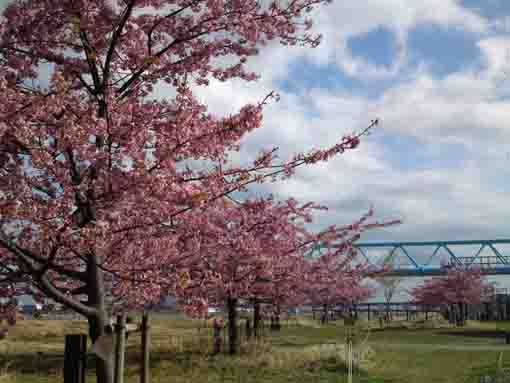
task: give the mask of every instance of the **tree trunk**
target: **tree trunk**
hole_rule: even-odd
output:
[[[237,298],[228,298],[227,301],[228,312],[229,324],[228,322],[229,328],[229,352],[231,355],[236,354],[237,348]]]
[[[260,304],[257,299],[255,299],[254,304],[254,310],[253,325],[254,335],[256,338],[260,336],[260,324],[261,320],[260,311]]]
[[[448,319],[449,323],[453,325],[454,324],[456,323],[455,314],[455,307],[453,304],[449,304],[448,307]]]
[[[464,303],[460,303],[458,304],[459,308],[459,326],[463,326],[465,325],[466,317],[466,308]]]
[[[107,360],[104,360],[96,356],[96,375],[97,383],[113,383],[113,374],[114,368],[113,357]],[[98,318],[89,318],[88,322],[89,324],[89,335],[93,343],[102,335],[105,333],[106,322]]]
[[[96,314],[88,317],[89,329],[89,335],[93,344],[100,336],[113,329],[107,327],[109,323],[105,302],[105,293],[103,273],[99,266],[99,258],[94,254],[87,255],[88,299],[87,305],[96,309]],[[97,383],[113,383],[114,364],[113,355],[107,361],[100,358],[96,358],[96,375]]]

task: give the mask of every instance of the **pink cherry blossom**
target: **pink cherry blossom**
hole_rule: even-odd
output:
[[[8,4],[0,24],[0,49],[2,53],[0,76],[0,287],[7,297],[18,295],[20,283],[28,293],[40,293],[87,317],[93,342],[104,332],[108,319],[107,299],[113,301],[115,309],[126,309],[156,302],[162,294],[172,293],[188,299],[185,305],[202,310],[212,300],[199,283],[214,287],[214,298],[266,295],[283,304],[294,298],[285,292],[305,268],[299,256],[322,237],[288,221],[295,216],[308,223],[313,205],[303,208],[293,201],[278,204],[269,198],[243,203],[243,207],[232,207],[224,201],[234,192],[243,192],[251,184],[290,178],[298,167],[323,161],[355,148],[366,131],[378,123],[372,120],[365,131],[341,137],[329,147],[298,154],[289,160],[277,161],[275,149],[262,149],[259,156],[245,166],[233,165],[227,154],[239,150],[239,142],[245,135],[261,127],[264,106],[278,98],[273,92],[257,103],[246,105],[227,117],[217,117],[193,94],[197,86],[207,86],[210,79],[254,81],[258,75],[247,70],[249,59],[259,54],[259,48],[273,39],[287,45],[316,46],[321,38],[310,32],[311,23],[305,14],[328,0],[259,1],[255,0],[206,1],[186,0],[30,0]],[[101,383],[111,383],[113,367],[106,361],[98,361],[97,380]],[[154,85],[165,84],[176,94],[168,99],[155,98]],[[47,86],[38,85],[40,64],[49,64],[52,69]],[[331,240],[341,240],[345,235],[340,228],[331,228]],[[259,278],[276,276],[274,285],[266,286]],[[216,260],[209,273],[199,269],[212,259]],[[180,285],[178,277],[188,272],[189,282]]]

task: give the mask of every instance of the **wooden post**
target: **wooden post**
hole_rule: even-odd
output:
[[[75,334],[73,335],[66,335],[65,338],[64,370],[64,383],[84,383],[85,379],[85,369],[86,347],[87,335]]]
[[[115,364],[114,383],[123,383],[125,355],[125,350],[126,314],[124,313],[118,316],[115,330],[116,334]]]
[[[150,379],[150,333],[149,314],[144,312],[142,319],[141,330],[141,348],[142,354],[140,383],[149,383]]]
[[[227,329],[224,329],[223,332],[223,343],[221,344],[225,345],[223,348],[225,350],[228,348],[225,346],[228,344],[227,341]]]

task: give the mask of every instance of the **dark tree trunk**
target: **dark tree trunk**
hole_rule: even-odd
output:
[[[260,305],[259,301],[255,298],[254,305],[253,328],[254,334],[256,338],[260,336],[261,319],[260,312]]]
[[[455,311],[456,313],[455,306],[456,305],[450,304],[448,306],[448,313],[449,317],[448,319],[450,324],[456,324],[456,316]]]
[[[252,330],[251,325],[249,317],[247,320],[246,318],[245,329],[246,333],[246,337],[248,340],[251,339],[252,334]]]
[[[466,308],[464,303],[460,303],[458,304],[459,308],[459,321],[458,325],[460,326],[464,326],[465,325],[466,317]]]
[[[324,324],[327,322],[327,316],[328,310],[327,305],[323,305],[323,311],[321,319],[321,323]]]
[[[227,301],[228,312],[229,324],[228,322],[229,330],[229,352],[231,355],[236,354],[237,348],[237,298],[228,298]]]

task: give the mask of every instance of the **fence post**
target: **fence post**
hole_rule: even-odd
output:
[[[126,314],[124,313],[117,317],[117,321],[115,329],[116,337],[115,363],[114,383],[123,383],[125,354],[125,346],[126,318]]]
[[[141,331],[142,345],[141,378],[140,383],[149,383],[150,379],[150,332],[149,315],[148,313],[144,313],[142,318]]]
[[[64,383],[84,383],[85,379],[85,371],[86,349],[87,335],[75,334],[73,335],[66,335],[65,338],[64,370]]]

